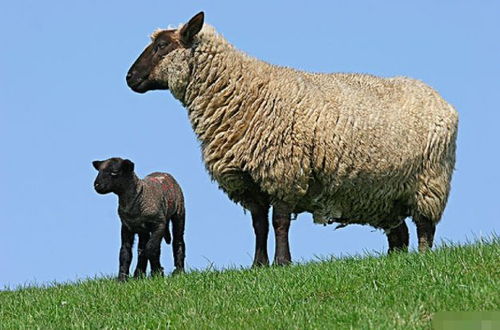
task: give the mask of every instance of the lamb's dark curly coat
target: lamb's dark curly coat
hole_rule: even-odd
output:
[[[168,228],[171,221],[173,232],[173,249],[174,263],[176,268],[175,272],[182,272],[184,267],[185,249],[184,237],[185,212],[183,192],[177,182],[170,174],[157,172],[150,174],[143,179],[139,179],[133,171],[134,165],[130,160],[118,158],[111,158],[104,161],[93,161],[94,166],[99,172],[94,184],[96,191],[102,194],[113,192],[119,196],[119,204],[118,211],[122,224],[121,236],[122,240],[122,246],[120,252],[120,262],[119,277],[122,281],[127,278],[132,256],[131,250],[135,234],[139,234],[138,253],[138,262],[134,276],[139,276],[145,273],[148,261],[150,262],[152,272],[156,274],[164,274],[160,262],[160,245],[163,238],[169,245],[172,239]]]

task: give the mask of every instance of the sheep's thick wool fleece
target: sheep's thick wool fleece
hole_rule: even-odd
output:
[[[269,64],[253,58],[235,49],[210,26],[205,25],[192,52],[183,54],[190,63],[189,73],[173,74],[171,63],[159,63],[169,67],[168,81],[174,95],[188,108],[190,121],[201,143],[204,161],[209,172],[229,197],[245,206],[249,180],[273,201],[285,202],[297,212],[310,211],[318,222],[341,219],[347,223],[364,223],[384,227],[384,223],[415,214],[424,215],[437,222],[443,212],[449,192],[451,176],[455,161],[455,146],[458,118],[456,111],[431,88],[419,81],[403,77],[383,78],[362,74],[329,74],[309,73]],[[179,77],[185,77],[186,83],[174,82]]]

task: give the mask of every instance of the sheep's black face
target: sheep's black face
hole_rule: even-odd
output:
[[[93,166],[99,172],[94,182],[94,189],[100,194],[106,194],[111,192],[119,194],[126,190],[134,176],[134,163],[127,159],[115,158],[111,158],[104,161],[93,161]]]
[[[126,79],[128,86],[134,91],[140,93],[144,93],[150,90],[169,89],[168,81],[158,78],[154,73],[155,69],[167,55],[180,48],[187,48],[191,47],[194,37],[202,28],[205,14],[201,12],[196,15],[186,24],[179,30],[164,30],[154,34],[152,43],[146,48],[130,68],[127,74]]]
[[[175,30],[166,30],[160,32],[152,43],[148,46],[134,63],[128,73],[126,78],[128,86],[134,91],[140,93],[144,93],[150,90],[168,89],[168,83],[153,79],[151,76],[152,71],[165,56],[180,46],[178,42],[174,39]]]

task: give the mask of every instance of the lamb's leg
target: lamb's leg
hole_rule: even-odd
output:
[[[139,277],[143,276],[146,272],[148,260],[148,258],[145,252],[146,245],[149,240],[150,236],[149,232],[145,232],[143,233],[139,233],[138,250],[138,259],[137,266],[134,273],[134,277]]]
[[[129,274],[129,270],[132,257],[132,248],[134,240],[134,233],[128,230],[126,226],[122,225],[121,230],[121,246],[119,260],[119,271],[118,280],[123,281],[127,280]]]
[[[175,269],[172,274],[176,274],[184,272],[185,247],[184,238],[185,215],[183,211],[181,214],[177,214],[172,217],[173,237],[172,249]]]
[[[287,265],[291,263],[291,256],[289,246],[289,241],[288,236],[291,218],[291,213],[286,208],[279,206],[274,206],[273,209],[272,221],[275,234],[275,250],[274,265]]]
[[[255,244],[255,252],[254,259],[252,267],[266,266],[269,265],[269,261],[267,249],[267,243],[269,228],[268,211],[269,213],[269,205],[255,205],[250,209],[252,217],[252,221],[256,239]]]
[[[148,258],[150,262],[151,268],[151,274],[155,276],[163,276],[163,269],[161,265],[160,260],[161,242],[165,234],[166,224],[167,223],[163,222],[156,225],[153,230],[149,240],[146,245],[145,251]]]
[[[402,251],[406,252],[408,250],[409,240],[409,235],[407,225],[403,220],[400,225],[396,227],[389,230],[386,230],[386,234],[388,239],[389,246],[388,253],[396,252],[398,251]]]
[[[414,221],[417,227],[417,232],[419,247],[419,252],[424,252],[432,248],[433,244],[434,237],[435,231],[435,223],[427,217],[419,216]]]

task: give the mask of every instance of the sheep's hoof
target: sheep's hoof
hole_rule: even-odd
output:
[[[269,261],[265,260],[267,261],[254,261],[252,265],[252,268],[256,268],[267,267],[269,266]]]
[[[159,269],[161,270],[156,270],[151,272],[151,276],[154,277],[164,277],[164,273],[163,269]]]
[[[398,247],[396,248],[389,248],[387,252],[388,255],[391,255],[403,253],[407,253],[408,251],[408,247]]]
[[[137,279],[141,279],[146,277],[146,273],[141,271],[142,272],[135,272],[134,274],[134,278]]]
[[[184,268],[176,268],[172,273],[173,276],[180,275],[180,274],[184,274],[185,270],[184,272]]]
[[[128,279],[128,275],[123,273],[120,273],[117,278],[117,281],[120,282],[126,282]]]
[[[273,266],[287,266],[291,264],[291,260],[286,258],[275,258],[274,263],[273,261]]]
[[[419,253],[428,253],[432,251],[430,246],[426,245],[422,246],[419,246],[418,251],[419,249]]]

